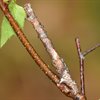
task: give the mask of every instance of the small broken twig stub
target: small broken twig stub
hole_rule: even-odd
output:
[[[90,53],[96,49],[100,47],[100,43],[97,44],[91,48],[83,52],[82,54],[85,56]]]
[[[60,57],[54,48],[52,43],[50,39],[48,38],[47,33],[44,29],[43,27],[37,18],[31,7],[31,4],[30,3],[26,3],[24,7],[27,14],[27,18],[29,22],[30,21],[34,27],[36,31],[38,34],[38,36],[44,45],[52,60],[52,63],[55,68],[56,68],[58,73],[59,73],[60,77],[61,77],[60,82],[59,84],[63,83],[69,86],[71,89],[74,95],[76,95],[78,93],[78,89],[76,84],[75,81],[73,81],[69,73],[68,67],[65,63],[63,59],[61,58]]]

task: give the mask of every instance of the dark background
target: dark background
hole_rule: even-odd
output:
[[[83,51],[89,48],[99,42],[100,42],[100,1],[98,0],[30,0],[33,9],[36,14],[41,22],[45,27],[47,31],[49,36],[52,40],[54,45],[60,56],[64,58],[65,61],[68,65],[73,79],[77,82],[79,87],[79,66],[78,57],[75,44],[75,37],[79,37],[81,42],[81,46]],[[71,100],[63,95],[56,87],[44,74],[38,67],[34,62],[16,36],[13,36],[6,44],[3,48],[0,49],[0,100],[67,100]],[[100,50],[99,48],[85,57],[85,67],[86,89],[86,94],[88,98],[88,100],[98,100],[100,97],[100,61]],[[36,50],[39,54],[49,66],[53,69],[53,67],[51,67],[51,61],[42,44],[38,38],[36,33],[29,22],[26,22],[24,30],[25,33],[30,40]],[[18,4],[22,5],[23,6],[26,2],[28,0],[17,0]],[[1,24],[3,14],[0,10],[0,22]]]

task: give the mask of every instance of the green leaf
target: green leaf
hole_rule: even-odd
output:
[[[8,8],[9,6],[9,10],[12,15],[18,24],[21,29],[23,29],[26,16],[26,14],[24,8],[20,6],[15,3],[16,0],[12,0],[9,5]],[[15,33],[9,22],[6,17],[4,17],[2,23],[1,28],[0,41],[0,47],[2,47],[7,41],[7,40],[11,38]]]

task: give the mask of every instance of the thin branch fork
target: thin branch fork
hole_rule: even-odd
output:
[[[85,97],[85,82],[84,78],[85,80],[84,75],[84,57],[81,51],[80,43],[79,38],[76,38],[75,41],[76,41],[76,45],[79,58],[80,66],[80,80],[81,88],[81,92]]]
[[[48,64],[47,66],[36,52],[35,50],[29,42],[28,40],[21,29],[20,28],[10,13],[8,9],[8,5],[3,2],[3,0],[0,0],[0,7],[6,17],[10,23],[16,34],[20,40],[23,45],[26,49],[35,62],[38,64],[41,69],[45,74],[47,76],[51,79],[54,84],[55,82],[55,84],[61,91],[63,93],[67,96],[73,98],[75,100],[85,100],[84,96],[78,93],[75,95],[73,95],[73,93],[67,85],[63,84],[59,84],[60,80],[59,79],[48,67]]]
[[[91,48],[87,50],[82,53],[81,49],[80,42],[79,38],[76,38],[75,40],[78,54],[79,58],[80,66],[80,80],[81,90],[81,94],[83,94],[86,99],[85,88],[85,83],[84,70],[84,60],[86,55],[87,55],[96,49],[100,47],[100,43],[97,44]]]

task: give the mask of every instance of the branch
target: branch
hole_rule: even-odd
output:
[[[50,39],[48,38],[47,33],[44,29],[43,27],[36,16],[31,7],[31,4],[30,3],[26,3],[24,7],[27,14],[27,18],[30,23],[31,21],[31,23],[35,29],[38,35],[38,36],[45,47],[52,60],[53,67],[54,66],[57,70],[58,74],[59,74],[61,79],[60,80],[60,84],[63,83],[64,83],[69,86],[72,90],[72,91],[75,96],[78,92],[78,89],[76,85],[75,81],[73,81],[69,73],[69,72],[68,68],[63,59],[59,56],[54,47]]]
[[[81,92],[85,97],[85,86],[84,73],[84,57],[81,51],[80,43],[79,38],[76,38],[75,41],[76,41],[76,45],[79,58],[80,66],[80,80],[81,88]]]
[[[85,100],[84,96],[78,93],[75,95],[73,93],[69,87],[64,84],[59,84],[60,81],[59,78],[48,68],[48,64],[47,66],[40,57],[32,46],[29,42],[28,40],[21,29],[20,28],[17,23],[12,16],[9,11],[8,7],[9,6],[2,1],[4,0],[0,0],[0,7],[6,17],[10,23],[16,34],[19,39],[30,55],[33,59],[38,65],[40,68],[45,74],[47,76],[51,79],[54,84],[55,82],[55,84],[61,91],[63,93],[67,96],[73,98],[75,100]]]
[[[91,48],[83,52],[82,54],[85,56],[90,53],[96,49],[100,47],[100,43],[97,44]]]
[[[84,60],[86,55],[90,53],[96,49],[100,47],[100,43],[97,44],[91,48],[82,53],[80,45],[80,41],[79,38],[77,38],[75,39],[76,43],[77,51],[79,56],[80,68],[80,78],[81,90],[81,94],[83,94],[86,99],[85,88],[85,84],[84,71]]]

